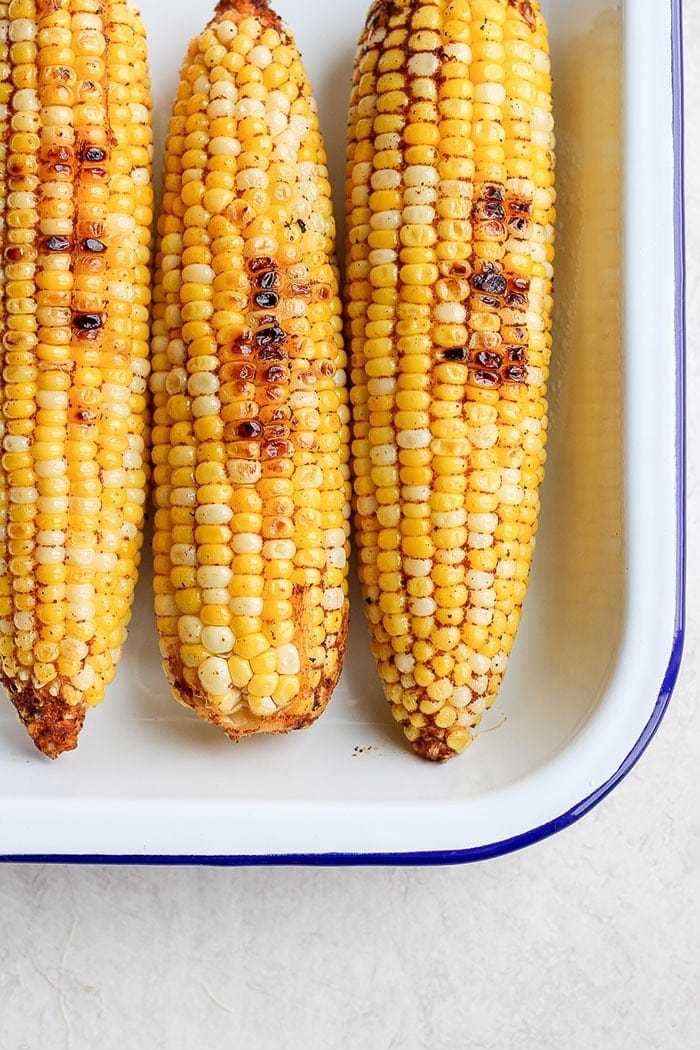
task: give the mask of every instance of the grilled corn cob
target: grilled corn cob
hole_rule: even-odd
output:
[[[358,52],[351,105],[347,184],[347,326],[351,350],[356,529],[360,552],[360,575],[374,650],[393,715],[420,756],[441,761],[464,749],[500,685],[518,624],[534,545],[547,422],[545,390],[550,352],[554,204],[552,107],[547,37],[538,4],[513,0],[379,0],[372,6]]]
[[[144,28],[130,0],[13,0],[0,4],[0,409],[2,453],[0,476],[0,677],[37,747],[51,757],[75,746],[87,707],[98,703],[114,674],[129,618],[139,559],[144,501],[144,416],[147,379],[150,229],[152,214],[150,103]]]
[[[153,352],[155,524],[155,606],[165,671],[176,699],[236,740],[247,734],[290,730],[310,723],[324,709],[340,671],[347,625],[347,568],[349,521],[349,419],[330,192],[315,103],[293,37],[263,0],[223,0],[205,31],[191,43],[183,68],[168,137],[154,298]]]

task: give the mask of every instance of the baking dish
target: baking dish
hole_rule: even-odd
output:
[[[411,754],[392,722],[371,659],[357,594],[345,672],[330,709],[312,730],[276,739],[254,739],[235,746],[170,700],[158,659],[146,559],[125,656],[105,704],[90,714],[77,751],[52,764],[32,749],[7,702],[0,712],[0,854],[5,860],[50,859],[188,863],[441,863],[480,859],[531,843],[581,817],[619,782],[647,746],[665,710],[677,675],[683,636],[684,503],[682,98],[680,4],[655,0],[551,0],[542,4],[551,28],[558,133],[559,191],[556,347],[551,386],[551,437],[538,548],[521,628],[501,694],[470,751],[444,767],[425,764]],[[343,5],[312,5],[306,0],[277,0],[278,12],[294,27],[316,88],[338,206],[343,193],[345,114],[354,45],[366,13],[366,0],[349,0]],[[165,20],[157,0],[141,0],[150,38],[159,153],[185,43],[201,27],[202,7],[172,0]]]

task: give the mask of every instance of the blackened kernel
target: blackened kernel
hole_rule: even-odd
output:
[[[522,365],[513,365],[505,368],[505,374],[506,380],[513,382],[520,383],[526,382],[527,378],[527,369]]]
[[[496,353],[484,350],[480,352],[476,355],[476,362],[483,368],[487,370],[500,369],[502,365],[502,356]]]
[[[264,270],[274,270],[274,261],[268,257],[259,257],[250,259],[247,264],[248,268],[251,273],[258,273]]]
[[[271,309],[277,306],[279,302],[279,298],[276,293],[269,291],[263,291],[256,294],[254,298],[255,305],[264,309]]]
[[[266,381],[273,383],[283,382],[287,377],[287,373],[286,369],[279,365],[274,365],[267,369],[264,376]]]
[[[486,201],[478,208],[483,216],[488,219],[504,219],[506,215],[503,205],[497,201]]]
[[[319,364],[319,370],[320,374],[327,378],[331,378],[335,375],[337,370],[335,364],[330,361],[324,361]]]
[[[512,228],[518,232],[523,232],[527,230],[528,225],[528,221],[523,217],[515,216],[509,219],[509,224]]]
[[[255,341],[259,347],[266,347],[285,342],[287,337],[283,329],[276,325],[264,328],[258,331],[255,336]]]
[[[97,418],[96,412],[90,408],[85,407],[83,408],[74,408],[71,413],[74,422],[85,424],[91,424],[96,422]]]
[[[244,440],[258,438],[263,435],[264,429],[261,423],[256,420],[246,420],[238,425],[237,431],[238,437]]]
[[[26,173],[28,165],[27,164],[27,158],[23,156],[14,156],[7,159],[6,170],[12,177],[19,178],[23,177]]]
[[[60,163],[55,163],[57,164],[52,165],[52,169],[58,174],[63,174],[67,175],[72,173],[72,168],[68,165]]]
[[[530,282],[529,278],[523,277],[513,277],[510,282],[511,287],[517,291],[528,293],[530,287]]]
[[[102,314],[85,313],[76,315],[74,319],[75,326],[81,331],[89,332],[97,330],[102,327],[104,320]]]
[[[98,147],[90,146],[83,151],[82,156],[84,160],[90,163],[98,163],[106,159],[107,155],[106,151]]]
[[[307,229],[306,223],[301,219],[297,219],[296,221],[299,228],[302,233],[305,233]]]
[[[466,361],[468,354],[466,348],[463,347],[459,348],[451,348],[444,351],[444,359],[450,361]]]
[[[280,277],[278,272],[273,270],[260,274],[257,281],[258,286],[266,290],[278,288],[280,283]]]
[[[71,250],[72,246],[72,242],[70,238],[63,236],[51,236],[46,239],[45,244],[46,251],[57,252],[62,252]]]
[[[515,199],[508,202],[509,211],[522,214],[529,215],[532,210],[532,206],[529,201]]]
[[[97,179],[103,179],[107,178],[107,171],[105,168],[97,167],[92,167],[83,169],[85,174]]]
[[[34,261],[36,258],[36,248],[32,245],[9,245],[4,250],[4,257],[7,262],[14,263],[25,261]]]
[[[513,347],[508,350],[507,355],[508,360],[515,363],[521,363],[525,361],[526,355],[526,347]]]
[[[528,300],[527,295],[517,292],[508,292],[505,296],[504,302],[509,306],[512,307],[527,305]]]
[[[283,440],[271,440],[263,447],[263,454],[270,459],[274,459],[291,458],[293,454],[293,448],[290,442]]]
[[[472,286],[476,289],[492,295],[501,295],[507,290],[507,282],[505,278],[502,274],[494,272],[486,272],[484,269],[482,272],[473,276],[471,280]]]
[[[498,386],[501,382],[501,378],[499,373],[481,369],[475,371],[473,376],[474,380],[478,385],[485,386]]]
[[[487,307],[493,308],[497,308],[500,304],[500,300],[495,297],[486,295],[482,295],[477,297],[478,301],[483,305]]]
[[[286,356],[284,350],[274,346],[266,346],[261,349],[259,353],[259,360],[263,362],[284,361]]]
[[[83,249],[90,252],[99,253],[106,251],[106,245],[101,240],[94,238],[87,238],[82,243]]]
[[[486,184],[482,190],[482,196],[488,200],[503,201],[503,193],[501,187],[496,185]]]

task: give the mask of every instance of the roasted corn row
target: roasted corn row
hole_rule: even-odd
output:
[[[155,604],[164,668],[176,699],[235,740],[247,734],[288,730],[308,725],[324,708],[340,672],[347,626],[347,567],[350,508],[349,427],[341,312],[334,255],[334,228],[324,150],[310,86],[291,34],[262,0],[223,1],[206,30],[192,42],[183,68],[168,137],[154,299],[153,353],[155,524]]]
[[[0,4],[0,437],[0,678],[37,747],[51,757],[75,746],[87,707],[98,703],[114,674],[127,627],[137,573],[145,495],[144,442],[148,355],[149,264],[152,211],[151,168],[151,112],[144,28],[130,0],[15,0]]]
[[[554,204],[554,140],[547,35],[538,4],[513,0],[379,0],[372,6],[357,57],[351,106],[347,185],[347,327],[351,347],[356,527],[362,587],[375,654],[393,715],[420,756],[441,761],[464,749],[500,685],[517,628],[533,552],[545,451],[547,416],[545,389],[550,359]]]

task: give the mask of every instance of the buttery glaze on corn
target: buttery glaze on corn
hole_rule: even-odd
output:
[[[464,749],[501,683],[520,617],[535,540],[547,425],[545,390],[550,356],[554,202],[554,143],[547,35],[538,4],[511,0],[379,0],[372,6],[358,52],[351,105],[347,187],[347,327],[351,347],[356,528],[362,589],[375,653],[392,713],[419,755],[441,761]]]
[[[13,0],[0,6],[0,517],[0,678],[37,747],[51,757],[75,746],[87,707],[99,703],[114,674],[130,616],[141,543],[145,482],[144,467],[145,394],[148,374],[150,224],[152,220],[150,101],[144,28],[130,0]]]
[[[153,353],[155,521],[155,605],[165,670],[176,699],[236,739],[250,733],[284,731],[308,725],[324,709],[340,672],[347,626],[347,570],[349,519],[349,421],[329,182],[315,104],[294,39],[262,0],[222,1],[211,24],[192,42],[183,68],[168,137],[155,292]]]

